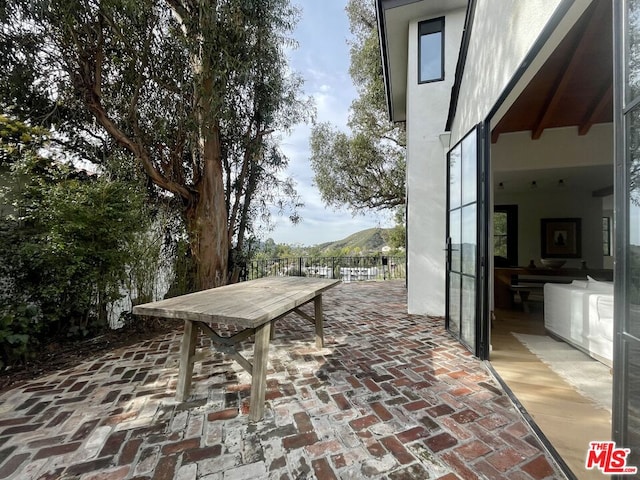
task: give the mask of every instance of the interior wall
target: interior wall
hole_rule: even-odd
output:
[[[600,197],[593,197],[592,191],[612,184],[613,178],[582,187],[571,181],[566,188],[509,191],[510,184],[505,185],[505,190],[493,189],[494,205],[507,204],[518,204],[518,264],[525,267],[532,260],[540,267],[541,249],[540,220],[544,218],[582,218],[582,259],[568,259],[565,268],[580,268],[582,260],[586,261],[589,268],[612,268],[613,259],[602,255],[602,218],[608,208],[612,216],[613,205],[609,205]],[[492,172],[521,172],[527,177],[521,181],[521,186],[536,178],[536,171],[609,165],[613,176],[613,126],[609,124],[593,125],[587,135],[578,136],[576,127],[546,129],[540,139],[531,141],[530,132],[518,132],[501,135],[491,151]]]
[[[613,166],[613,124],[608,124],[593,125],[587,134],[581,136],[577,134],[577,127],[569,127],[550,129],[545,129],[539,140],[532,140],[530,131],[501,134],[496,144],[492,145],[491,154],[491,166],[494,171],[507,171],[609,165]]]
[[[581,261],[586,261],[588,268],[604,268],[602,250],[602,200],[592,196],[590,191],[568,190],[564,192],[551,192],[545,191],[526,193],[502,193],[496,192],[494,197],[496,205],[518,204],[518,252],[519,266],[527,266],[531,260],[540,268],[541,248],[541,240],[540,221],[544,218],[581,218],[582,257],[578,259],[568,259],[564,268],[581,268]]]

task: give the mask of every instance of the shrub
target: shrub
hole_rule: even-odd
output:
[[[12,167],[11,177],[15,188],[4,199],[14,201],[15,213],[5,216],[0,234],[0,278],[5,278],[0,287],[0,297],[3,306],[0,312],[0,348],[4,364],[27,358],[41,340],[54,336],[83,337],[107,328],[106,305],[121,296],[127,268],[132,259],[130,245],[149,224],[144,195],[136,182],[109,179],[105,176],[89,175],[36,156],[27,156],[15,162]]]

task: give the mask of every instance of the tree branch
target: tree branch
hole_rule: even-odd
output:
[[[193,194],[185,187],[163,176],[154,166],[146,149],[128,137],[115,123],[108,115],[101,103],[99,98],[93,97],[84,99],[87,107],[94,116],[100,125],[115,139],[117,143],[127,149],[137,157],[142,163],[143,168],[153,182],[160,187],[177,195],[189,202],[193,202]]]

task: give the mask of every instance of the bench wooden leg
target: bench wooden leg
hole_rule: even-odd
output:
[[[179,370],[176,398],[177,402],[184,402],[189,395],[194,364],[198,327],[194,322],[185,320],[185,326],[181,344]]]
[[[266,388],[266,375],[268,363],[268,354],[270,338],[271,322],[268,322],[256,328],[255,335],[254,355],[252,373],[252,380],[249,417],[249,421],[258,421],[262,419],[264,413]]]
[[[323,317],[322,298],[322,294],[318,294],[314,299],[315,321],[315,326],[316,348],[324,348],[323,329]]]

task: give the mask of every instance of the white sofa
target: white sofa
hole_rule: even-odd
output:
[[[563,284],[545,283],[544,288],[544,321],[546,330],[553,335],[562,339],[583,351],[601,362],[611,366],[613,355],[613,283],[598,281],[589,278],[585,281],[575,280],[570,284]]]

